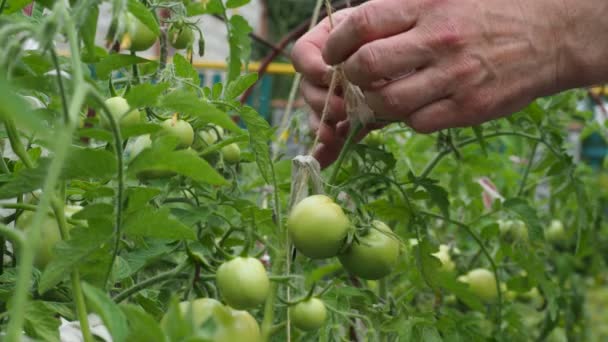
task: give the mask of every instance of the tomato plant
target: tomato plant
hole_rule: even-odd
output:
[[[287,62],[291,45],[311,20],[287,28],[275,16],[270,25],[291,32],[281,39],[274,33],[259,38],[243,16],[255,2],[226,0],[192,1],[6,1],[0,1],[0,95],[0,138],[3,142],[0,158],[0,340],[63,341],[71,329],[90,342],[109,334],[113,341],[461,341],[606,341],[608,242],[606,165],[584,153],[594,141],[608,138],[606,127],[595,117],[603,92],[576,90],[537,100],[513,115],[475,127],[450,129],[432,134],[418,134],[402,123],[375,122],[373,127],[385,126],[358,141],[361,126],[353,124],[335,163],[322,171],[308,152],[320,147],[307,125],[311,109],[299,105],[298,84],[285,64],[256,65],[251,60]],[[267,2],[269,13],[293,13],[289,20],[300,20],[324,1]],[[227,60],[220,70],[207,70],[205,50],[216,49],[216,43],[225,43]],[[206,48],[202,32],[214,39]],[[274,87],[273,97],[259,93]],[[264,102],[281,108],[264,108]],[[338,9],[347,2],[333,2]],[[293,88],[292,97],[282,92]]]

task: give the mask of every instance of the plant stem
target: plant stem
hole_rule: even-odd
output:
[[[85,83],[80,62],[79,46],[73,22],[63,2],[58,2],[54,8],[63,13],[64,25],[70,47],[72,68],[75,93],[70,102],[69,111],[70,120],[63,130],[57,132],[54,151],[54,158],[51,160],[43,186],[43,191],[39,206],[33,218],[32,223],[26,235],[26,242],[19,260],[19,267],[13,299],[13,306],[6,336],[8,341],[19,341],[23,330],[24,317],[28,299],[27,295],[30,288],[35,252],[40,239],[40,232],[42,221],[51,203],[52,195],[57,184],[72,141],[72,135],[75,130],[78,116],[87,94],[88,88]],[[86,308],[84,308],[85,316],[79,316],[85,342],[93,341],[86,317]],[[80,313],[84,302],[77,298],[83,295],[75,292],[75,299]],[[73,290],[77,291],[81,288],[79,283]],[[71,281],[79,281],[78,277]]]
[[[339,155],[334,166],[332,173],[329,179],[329,184],[332,185],[335,183],[342,165],[353,143],[355,138],[361,131],[364,127],[359,123],[352,128],[345,142],[344,146]]]
[[[63,83],[61,71],[57,55],[54,49],[50,49],[50,52],[53,62],[55,68],[57,73],[57,80],[61,98],[64,118],[64,122],[67,124],[70,120],[68,110],[68,104]]]
[[[559,152],[555,151],[552,146],[551,146],[540,137],[524,133],[516,132],[508,132],[500,131],[498,132],[491,133],[483,136],[484,139],[494,138],[504,136],[517,136],[521,137],[526,138],[535,142],[544,144],[552,153],[559,156]],[[421,174],[416,178],[422,179],[426,178],[439,163],[441,160],[452,152],[451,150],[442,150],[431,160],[423,170]],[[461,141],[455,147],[462,148],[466,146],[477,142],[478,138],[474,137]],[[418,184],[414,184],[413,191],[418,187]]]
[[[524,172],[517,195],[518,197],[522,195],[524,192],[529,174],[535,157],[537,152],[538,144],[540,143],[536,142],[535,142],[532,148],[532,152],[531,152],[529,160],[524,171]]]
[[[136,284],[113,297],[113,301],[116,303],[119,303],[127,299],[134,294],[148,287],[159,283],[169,279],[178,277],[181,272],[189,265],[186,261],[185,263],[178,265],[175,269],[162,273],[156,275],[141,282]]]
[[[276,274],[283,273],[284,262],[286,262],[286,267],[285,274],[289,276],[290,254],[290,245],[288,231],[283,226],[283,221],[278,184],[274,167],[274,163],[271,162],[271,170],[273,186],[274,204],[274,212],[277,220],[277,224],[279,235],[282,233],[284,234],[283,240],[279,239],[280,243],[284,245],[279,247],[279,251],[284,251],[284,256],[280,256],[278,251],[274,256],[277,261],[273,263],[272,270],[272,274]],[[272,335],[273,327],[275,303],[277,292],[279,288],[278,283],[275,282],[271,282],[270,287],[270,294],[265,302],[264,313],[261,329],[263,341],[268,341]],[[290,336],[289,311],[289,307],[287,307],[287,322],[286,326],[288,338]]]
[[[123,141],[119,126],[104,101],[100,94],[95,91],[91,91],[91,94],[100,107],[101,105],[103,115],[105,115],[107,120],[110,124],[114,139],[114,149],[116,154],[117,178],[117,190],[115,202],[115,211],[116,213],[114,231],[115,238],[111,261],[108,269],[106,273],[104,283],[109,287],[108,283],[112,269],[119,252],[120,242],[122,231],[122,216],[123,208],[124,186],[125,181],[124,176],[123,145]]]

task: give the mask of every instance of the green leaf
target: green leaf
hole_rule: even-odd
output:
[[[517,215],[521,220],[525,222],[529,230],[529,237],[531,242],[535,242],[544,241],[544,235],[542,226],[535,209],[531,207],[527,200],[522,198],[513,198],[506,200],[503,204],[504,208]]]
[[[137,272],[147,264],[152,261],[170,253],[173,249],[175,248],[162,242],[154,241],[150,241],[145,244],[132,252],[128,253],[125,257],[125,259],[128,264],[130,269],[130,273],[125,276],[129,276]]]
[[[180,54],[176,53],[173,57],[173,64],[174,62],[176,76],[187,79],[190,79],[192,83],[198,86],[200,83],[199,75],[196,69]]]
[[[104,58],[98,63],[96,65],[97,76],[102,80],[107,80],[109,77],[112,71],[135,64],[138,64],[150,62],[149,60],[136,56],[131,55],[119,54],[111,54]]]
[[[113,338],[113,341],[120,342],[127,340],[128,328],[125,315],[106,293],[87,283],[82,283],[82,289],[87,301],[89,309],[95,312],[101,317],[104,324],[111,334]]]
[[[248,74],[242,75],[233,81],[229,83],[225,89],[224,98],[227,100],[231,100],[236,98],[253,85],[257,81],[258,77],[258,73],[250,73]]]
[[[149,84],[151,83],[144,83],[132,87],[125,97],[129,104],[131,108],[136,108],[149,106],[151,107],[156,105],[160,96],[163,92],[169,88],[169,84],[167,83]]]
[[[57,244],[55,248],[55,254],[52,260],[47,266],[44,271],[39,282],[39,292],[44,293],[59,283],[79,265],[83,264],[88,259],[97,252],[104,252],[106,249],[102,247],[108,245],[112,237],[112,224],[92,224],[89,220],[90,226],[86,228],[82,228],[78,227],[71,230],[71,239],[67,241],[62,241]]]
[[[130,214],[125,218],[124,225],[124,232],[129,235],[136,236],[175,240],[186,239],[192,240],[197,238],[194,232],[190,227],[183,224],[170,216],[169,208],[163,208],[159,210],[155,210],[150,207],[146,207]]]
[[[87,149],[75,147],[70,150],[68,159],[63,170],[63,175],[65,179],[72,179],[76,178],[83,179],[90,178],[105,179],[113,177],[116,172],[116,159],[113,154],[105,150]]]
[[[4,9],[4,13],[9,14],[11,14],[21,10],[33,1],[31,0],[9,0],[6,2],[6,6]]]
[[[126,340],[132,342],[165,342],[166,340],[165,335],[156,320],[149,314],[142,310],[142,308],[134,305],[124,305],[120,307],[124,313],[124,316],[128,317],[129,329],[129,334]]]
[[[170,93],[163,97],[160,104],[162,108],[199,118],[206,123],[212,123],[236,133],[241,133],[242,131],[227,114],[209,103],[205,102],[193,93],[182,90],[178,90]]]
[[[262,175],[267,183],[271,183],[272,177],[272,161],[270,155],[269,143],[268,143],[272,133],[272,129],[266,120],[259,115],[253,108],[246,106],[240,111],[241,117],[247,126],[250,138],[250,145],[255,155],[257,164]]]
[[[72,218],[76,220],[86,220],[96,218],[104,217],[108,217],[112,215],[114,210],[114,206],[108,203],[94,203],[84,207],[84,208],[73,215]]]
[[[59,341],[59,330],[60,322],[56,317],[55,319],[56,312],[52,310],[41,301],[30,301],[25,308],[25,320],[24,329],[27,334],[32,337],[35,337],[43,341],[47,341],[52,342]]]
[[[154,16],[150,10],[146,6],[140,2],[136,0],[129,0],[128,5],[128,10],[157,36],[160,34],[159,26]]]
[[[36,168],[30,169],[24,169],[13,174],[10,181],[0,187],[0,199],[5,199],[14,198],[22,194],[33,191],[42,187],[42,185],[47,174],[48,160],[43,160]]]
[[[481,126],[473,126],[472,128],[476,138],[485,156],[489,155],[488,154],[487,147],[487,143],[484,138],[483,135],[483,127]]]
[[[126,127],[123,129],[121,129],[122,137],[124,140],[130,137],[156,133],[162,129],[158,124],[148,123],[138,124]]]
[[[86,137],[105,142],[113,142],[114,140],[112,133],[107,130],[95,128],[84,128],[79,130],[78,129],[77,133],[79,137]]]
[[[80,31],[79,31],[88,55],[95,56],[95,39],[97,30],[97,26],[99,14],[99,10],[97,4],[90,4],[87,7],[89,12],[81,27]]]
[[[252,32],[252,29],[244,18],[239,15],[233,15],[229,21],[229,44],[230,50],[228,60],[228,76],[227,78],[228,82],[235,80],[240,74],[244,62],[248,61],[251,51],[251,42],[248,35]]]
[[[3,94],[2,101],[2,106],[0,106],[0,120],[10,120],[14,122],[16,126],[21,129],[26,128],[31,131],[41,132],[48,131],[48,128],[44,126],[44,123],[36,113],[29,108],[31,108],[23,97],[18,95],[16,91],[19,90],[15,85],[8,82],[0,72],[0,94]]]
[[[437,185],[435,181],[428,179],[419,180],[419,184],[426,190],[429,195],[431,200],[441,211],[444,217],[449,217],[449,199],[448,192],[441,186]]]
[[[126,190],[127,206],[126,212],[128,213],[136,211],[145,207],[154,197],[158,196],[162,192],[158,189],[147,187],[131,187]]]
[[[243,6],[249,3],[251,1],[249,0],[227,0],[226,3],[226,7],[229,8],[235,8]]]
[[[155,171],[169,171],[177,173],[190,178],[198,182],[214,185],[224,185],[228,183],[208,162],[201,158],[193,150],[185,150],[173,151],[157,145],[153,145],[153,147],[142,151],[133,161],[129,167],[128,172],[132,175],[136,175],[142,172]]]

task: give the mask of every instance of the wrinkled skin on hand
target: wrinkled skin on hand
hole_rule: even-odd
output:
[[[343,63],[346,77],[364,90],[368,104],[375,112],[378,119],[404,122],[418,132],[428,133],[447,128],[471,126],[514,113],[539,97],[554,94],[566,89],[608,81],[608,2],[604,0],[407,0],[374,0],[357,7],[334,13],[334,30],[330,29],[329,21],[325,19],[296,43],[292,55],[297,70],[303,74],[302,94],[316,114],[310,117],[311,127],[320,134],[320,144],[315,156],[324,167],[334,161],[343,145],[349,126],[346,116],[342,94],[338,91],[330,98],[329,113],[324,123],[319,123],[331,75],[330,66]]]

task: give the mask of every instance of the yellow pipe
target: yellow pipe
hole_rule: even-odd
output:
[[[600,86],[594,87],[590,90],[596,95],[599,95],[608,96],[608,86],[604,85],[606,86]]]
[[[267,69],[267,73],[272,74],[294,74],[295,70],[292,64],[286,63],[271,63]],[[194,61],[193,66],[197,69],[207,69],[226,70],[227,66],[226,62],[220,61],[208,61],[205,60],[201,61]],[[261,64],[260,62],[249,62],[249,71],[256,72],[260,70]]]

